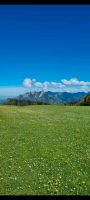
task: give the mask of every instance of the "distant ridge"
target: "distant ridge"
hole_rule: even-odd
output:
[[[46,91],[48,92],[42,91],[37,92],[35,91],[30,91],[32,92],[28,92],[24,94],[17,96],[16,99],[21,100],[30,100],[36,102],[36,101],[38,102],[42,102],[50,104],[65,104],[73,102],[77,102],[84,98],[87,94],[88,93],[82,92],[72,93],[64,92],[60,93],[62,92],[56,92]]]
[[[59,92],[43,91],[38,91],[40,92],[34,91],[30,91],[32,92],[28,92],[24,94],[22,94],[18,96],[11,98],[8,99],[24,100],[29,100],[34,103],[35,102],[39,102],[49,104],[70,104],[70,103],[72,104],[77,103],[83,99],[84,99],[86,95],[90,94],[90,92],[87,93],[83,92],[72,93],[66,92]],[[0,100],[0,104],[2,104],[7,101],[8,98],[4,97],[6,98],[1,97]]]

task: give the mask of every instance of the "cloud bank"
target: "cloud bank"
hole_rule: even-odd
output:
[[[35,80],[37,79],[33,79],[25,78],[23,82],[23,86],[30,89],[31,90],[42,90],[46,91],[51,90],[51,91],[55,89],[55,90],[64,89],[65,85],[61,83],[54,82],[50,82],[46,81],[42,83],[43,82],[39,82]]]
[[[40,82],[36,81],[36,79],[25,78],[23,82],[23,86],[26,88],[30,89],[31,91],[34,90],[38,91],[42,90],[46,91],[51,90],[49,91],[64,92],[73,92],[71,93],[75,92],[73,93],[78,92],[86,92],[90,91],[90,82],[84,81],[80,81],[76,78],[72,78],[69,80],[63,79],[59,82],[50,82],[46,81],[44,82]]]
[[[76,78],[71,78],[70,80],[64,79],[63,79],[59,82],[47,82],[49,81],[40,82],[35,79],[25,78],[23,81],[22,86],[16,86],[18,87],[12,86],[0,86],[0,98],[5,96],[10,97],[14,97],[24,93],[29,92],[34,90],[37,91],[41,91],[41,90],[45,91],[62,92],[68,92],[72,93],[81,92],[90,92],[90,82],[84,81],[80,81]]]
[[[66,80],[66,79],[61,80],[61,82],[65,85],[69,85],[82,86],[90,86],[90,82],[80,81],[76,78],[71,78],[70,80]]]

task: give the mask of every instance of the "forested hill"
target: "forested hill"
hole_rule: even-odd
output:
[[[90,106],[90,94],[89,94],[84,97],[86,98],[84,98],[78,102],[77,101],[76,105],[85,106]]]

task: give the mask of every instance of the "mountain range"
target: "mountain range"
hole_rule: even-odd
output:
[[[46,91],[48,92],[42,91],[37,92],[35,91],[30,91],[32,92],[28,92],[24,94],[17,96],[16,99],[21,100],[29,100],[34,101],[47,103],[52,104],[59,104],[59,103],[63,104],[67,103],[65,104],[69,103],[74,102],[72,103],[79,101],[85,97],[86,95],[86,93],[84,92],[71,93],[65,92],[56,92]]]
[[[37,92],[35,91],[30,91],[32,92],[28,92],[24,94],[20,95],[16,97],[15,98],[15,99],[20,100],[30,100],[34,102],[42,102],[50,104],[65,104],[77,102],[84,98],[87,94],[90,94],[90,92],[88,93],[82,92],[72,93],[64,92],[60,92],[42,91]],[[3,98],[2,96],[0,99],[0,103],[2,103],[6,101],[6,99],[9,99],[5,97]]]

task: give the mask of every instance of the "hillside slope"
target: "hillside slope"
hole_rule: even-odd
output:
[[[77,101],[76,105],[85,106],[90,106],[90,94],[89,94],[84,97],[86,98],[84,98],[78,102]]]

